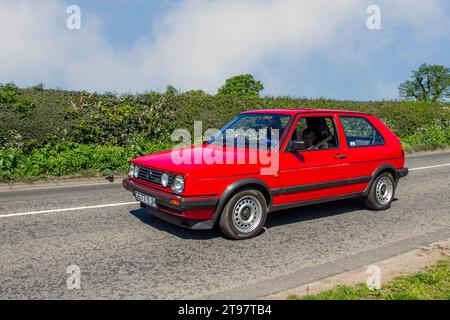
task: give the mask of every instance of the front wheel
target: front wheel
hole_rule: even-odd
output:
[[[239,240],[251,238],[257,235],[261,230],[265,223],[267,215],[267,206],[264,196],[259,191],[252,189],[246,189],[237,193],[228,201],[223,210],[221,215],[219,224],[222,232],[229,237],[233,239]]]
[[[394,198],[396,185],[395,181],[393,177],[390,173],[382,173],[377,177],[372,185],[366,198],[365,199],[365,203],[368,208],[379,211],[389,209]]]

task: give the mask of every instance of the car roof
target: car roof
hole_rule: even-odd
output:
[[[281,114],[294,116],[300,114],[308,113],[309,114],[319,113],[340,114],[350,114],[369,115],[366,113],[356,111],[344,110],[321,109],[264,109],[262,110],[252,110],[243,112],[240,114]]]

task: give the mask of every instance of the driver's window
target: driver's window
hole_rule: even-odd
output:
[[[298,121],[291,138],[291,143],[294,141],[303,141],[305,150],[323,150],[337,148],[339,146],[336,128],[332,117],[303,117]]]

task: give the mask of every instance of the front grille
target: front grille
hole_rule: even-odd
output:
[[[159,171],[154,169],[139,167],[138,175],[138,179],[152,183],[161,186],[161,177],[164,172]],[[173,175],[169,174],[168,173],[169,178],[169,182],[168,186],[170,187],[172,185]]]

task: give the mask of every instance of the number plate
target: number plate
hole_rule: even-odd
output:
[[[157,207],[155,199],[153,196],[151,196],[135,191],[135,194],[136,200],[142,203],[146,204],[155,208]]]

